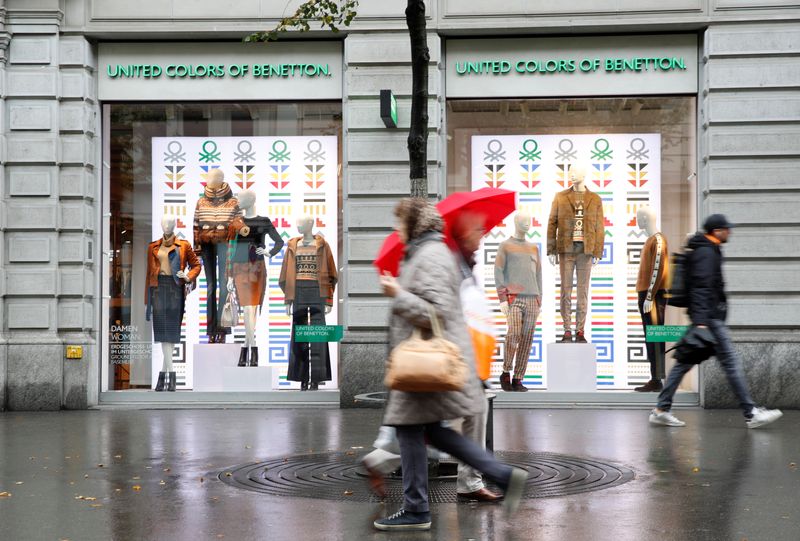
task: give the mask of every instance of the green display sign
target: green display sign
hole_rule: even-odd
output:
[[[339,325],[297,325],[294,327],[295,333],[294,341],[298,342],[338,342],[342,340],[343,336],[343,326]]]
[[[687,70],[685,58],[681,57],[641,57],[623,58],[535,59],[521,60],[513,62],[505,59],[497,59],[455,62],[456,73],[461,76],[484,75],[504,75],[512,72],[520,74],[543,74],[584,72],[588,73],[602,71],[614,73],[629,72],[665,72]]]
[[[163,77],[169,79],[195,79],[250,78],[254,79],[267,78],[283,78],[302,77],[311,78],[331,76],[330,64],[299,63],[271,64],[173,64],[164,65],[158,64],[107,64],[106,69],[106,75],[112,79],[158,79]]]
[[[676,342],[682,338],[689,328],[689,326],[681,325],[652,325],[646,327],[646,342]]]

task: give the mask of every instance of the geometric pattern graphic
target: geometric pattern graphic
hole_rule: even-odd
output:
[[[219,473],[219,480],[233,487],[282,498],[303,498],[355,502],[379,502],[378,498],[368,489],[368,475],[359,458],[352,452],[331,452],[284,456],[263,462],[254,462],[232,467]],[[529,474],[521,497],[528,499],[566,496],[606,489],[621,485],[633,479],[635,473],[627,467],[599,460],[551,453],[495,451],[497,459],[524,470]],[[428,490],[429,500],[433,503],[456,503],[455,475],[430,476]],[[396,503],[403,502],[402,478],[397,472],[386,476],[386,501]]]
[[[471,188],[497,187],[517,192],[517,209],[531,215],[532,221],[526,240],[539,246],[542,257],[543,303],[523,384],[533,388],[547,388],[545,344],[555,342],[561,335],[559,267],[550,265],[546,255],[547,226],[552,202],[556,194],[570,186],[569,171],[580,164],[586,168],[586,187],[601,196],[605,221],[605,237],[603,257],[592,269],[585,331],[588,340],[597,346],[597,389],[629,389],[650,377],[644,349],[644,337],[636,303],[635,283],[638,272],[639,258],[646,236],[637,228],[636,213],[641,206],[652,206],[660,220],[661,192],[661,134],[648,134],[483,135],[471,137]],[[500,312],[494,277],[494,261],[499,244],[510,237],[514,232],[513,215],[484,236],[475,272],[492,307],[498,344],[491,370],[491,381],[496,384],[502,369],[505,336],[507,331],[506,318]],[[574,326],[577,291],[573,285],[572,305]]]
[[[163,214],[178,217],[176,235],[192,243],[194,210],[198,199],[202,196],[208,172],[216,167],[223,170],[225,179],[236,196],[240,190],[249,189],[256,193],[256,209],[259,216],[267,216],[285,241],[298,235],[297,220],[307,214],[315,219],[314,231],[325,237],[337,262],[338,232],[338,138],[334,136],[287,136],[283,137],[158,137],[152,139],[153,217],[153,240],[162,236],[160,223]],[[277,283],[285,249],[267,261],[267,290],[256,327],[256,340],[260,353],[259,363],[272,365],[279,372],[272,387],[283,389],[299,388],[299,384],[286,381],[291,331],[291,317],[286,315],[283,294]],[[201,272],[196,289],[186,298],[186,309],[182,329],[182,343],[175,346],[182,354],[174,360],[180,389],[191,389],[193,385],[193,345],[207,342],[207,306],[205,273]],[[332,382],[325,382],[325,388],[338,388],[338,348],[336,343],[330,343]],[[245,338],[243,317],[227,338],[228,342],[243,343]],[[154,346],[153,372],[156,376],[161,363],[161,349]],[[326,324],[334,325],[338,323],[337,302],[326,318]],[[267,237],[267,249],[272,248],[272,241]]]

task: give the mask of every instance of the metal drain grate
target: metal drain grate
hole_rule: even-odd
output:
[[[368,489],[366,472],[360,464],[360,457],[338,452],[288,456],[268,461],[237,466],[220,473],[218,478],[231,486],[277,496],[361,502],[379,501]],[[556,454],[498,451],[494,453],[500,461],[528,470],[529,478],[524,498],[541,498],[568,495],[604,489],[620,485],[634,478],[634,471],[621,466],[584,458]],[[456,503],[455,477],[443,477],[429,479],[429,502],[434,503]],[[402,502],[402,483],[400,477],[388,476],[386,482],[387,502]]]

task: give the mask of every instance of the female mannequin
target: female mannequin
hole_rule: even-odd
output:
[[[224,175],[221,169],[211,169],[208,175],[204,194],[197,202],[194,217],[194,238],[195,250],[202,258],[207,284],[207,332],[210,343],[225,342],[226,335],[231,331],[219,324],[223,305],[227,297],[227,281],[226,277],[227,243],[230,224],[241,212],[228,184],[224,182]],[[216,295],[219,287],[219,296]]]
[[[508,318],[508,331],[506,336],[503,371],[500,378],[501,388],[506,391],[524,392],[528,390],[522,383],[527,366],[536,325],[541,307],[542,283],[541,258],[538,247],[526,241],[526,233],[530,228],[531,216],[520,211],[514,218],[515,230],[513,237],[500,244],[495,261],[494,275],[500,301],[501,312]],[[514,368],[513,379],[509,372]]]
[[[258,366],[258,350],[255,340],[255,330],[258,310],[263,302],[267,283],[267,268],[264,261],[265,256],[270,258],[280,252],[285,244],[268,217],[258,216],[255,208],[256,194],[251,190],[242,190],[237,196],[239,207],[244,212],[244,216],[235,218],[230,227],[230,235],[233,241],[228,253],[228,280],[227,287],[229,291],[235,287],[240,304],[243,308],[246,334],[245,345],[241,350],[238,367],[248,366],[248,350],[249,352],[249,366]],[[266,250],[265,238],[268,234],[274,243],[272,250]]]
[[[329,245],[321,235],[313,234],[314,218],[307,215],[298,221],[298,232],[302,235],[292,239],[288,242],[279,280],[279,284],[284,293],[287,315],[293,315],[293,329],[287,380],[301,382],[301,390],[317,390],[319,382],[331,380],[330,358],[327,343],[299,343],[294,340],[294,325],[325,325],[324,315],[331,312],[335,287],[337,280],[337,270]]]
[[[175,373],[172,369],[172,356],[175,343],[180,342],[180,328],[184,313],[186,285],[195,281],[200,272],[201,265],[189,242],[176,238],[174,231],[176,224],[175,218],[164,216],[161,221],[163,237],[149,244],[147,252],[148,263],[147,268],[146,299],[147,310],[146,319],[150,319],[151,311],[153,316],[152,320],[154,341],[161,343],[163,358],[162,366],[155,389],[162,392],[166,386],[168,391],[175,391],[177,383]],[[188,265],[189,271],[185,272]]]

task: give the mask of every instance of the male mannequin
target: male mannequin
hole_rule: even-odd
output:
[[[306,216],[298,220],[298,232],[302,235],[289,240],[282,265],[279,284],[284,293],[287,315],[293,315],[293,329],[287,380],[301,382],[301,390],[317,390],[319,382],[331,380],[330,358],[327,343],[299,343],[294,341],[294,325],[325,325],[325,315],[331,311],[334,298],[334,291],[337,280],[337,271],[329,245],[321,235],[313,233],[314,217]]]
[[[176,375],[172,368],[172,357],[175,343],[180,342],[180,328],[184,313],[186,284],[193,283],[200,273],[201,265],[189,242],[176,238],[174,231],[176,226],[176,218],[164,216],[161,221],[163,237],[150,243],[147,250],[146,302],[146,319],[149,320],[152,312],[152,320],[154,341],[161,343],[163,358],[162,369],[159,373],[155,391],[175,391],[177,383]],[[188,265],[190,271],[185,271]]]
[[[500,244],[495,261],[494,272],[501,312],[508,318],[508,331],[506,336],[503,371],[500,378],[501,387],[505,391],[523,392],[528,390],[522,383],[527,366],[536,325],[541,307],[542,282],[541,257],[537,246],[526,241],[526,234],[531,224],[531,215],[519,211],[514,219],[515,229],[513,236]],[[514,369],[513,379],[510,374],[513,365]]]
[[[666,305],[666,290],[669,273],[669,252],[666,238],[657,229],[657,218],[655,210],[650,207],[643,207],[637,211],[637,223],[639,228],[647,232],[648,238],[642,250],[636,287],[638,295],[638,305],[644,329],[651,325],[663,325]],[[665,376],[665,342],[653,343],[647,342],[646,347],[650,368],[651,378],[648,383],[634,389],[639,392],[658,392],[662,390],[662,380]]]
[[[586,189],[585,180],[586,168],[582,166],[573,166],[569,171],[569,176],[572,186],[556,195],[552,204],[547,233],[548,253],[552,265],[559,264],[561,283],[561,294],[560,307],[564,332],[561,342],[566,343],[572,342],[571,326],[572,322],[571,297],[574,277],[577,273],[577,300],[576,343],[586,343],[584,332],[588,301],[588,293],[592,266],[602,257],[604,241],[604,222],[602,200],[598,195]]]
[[[258,216],[255,208],[256,194],[250,189],[239,192],[237,196],[240,208],[245,216],[235,218],[231,224],[229,234],[234,241],[229,249],[227,289],[231,290],[235,287],[240,304],[243,308],[246,334],[245,345],[241,350],[238,367],[248,366],[248,350],[249,354],[249,366],[258,366],[258,350],[255,340],[255,329],[258,310],[262,304],[266,290],[267,276],[267,268],[264,261],[265,256],[271,258],[283,248],[284,243],[269,218]],[[265,239],[268,234],[274,243],[272,250],[267,250]]]
[[[227,294],[226,266],[228,233],[230,223],[235,217],[240,216],[241,212],[228,184],[224,182],[224,175],[221,169],[217,168],[208,173],[204,194],[197,202],[194,217],[194,240],[195,250],[202,258],[207,284],[207,332],[210,343],[225,342],[226,335],[231,330],[220,326],[220,317]],[[219,297],[217,297],[217,287],[219,287]]]

